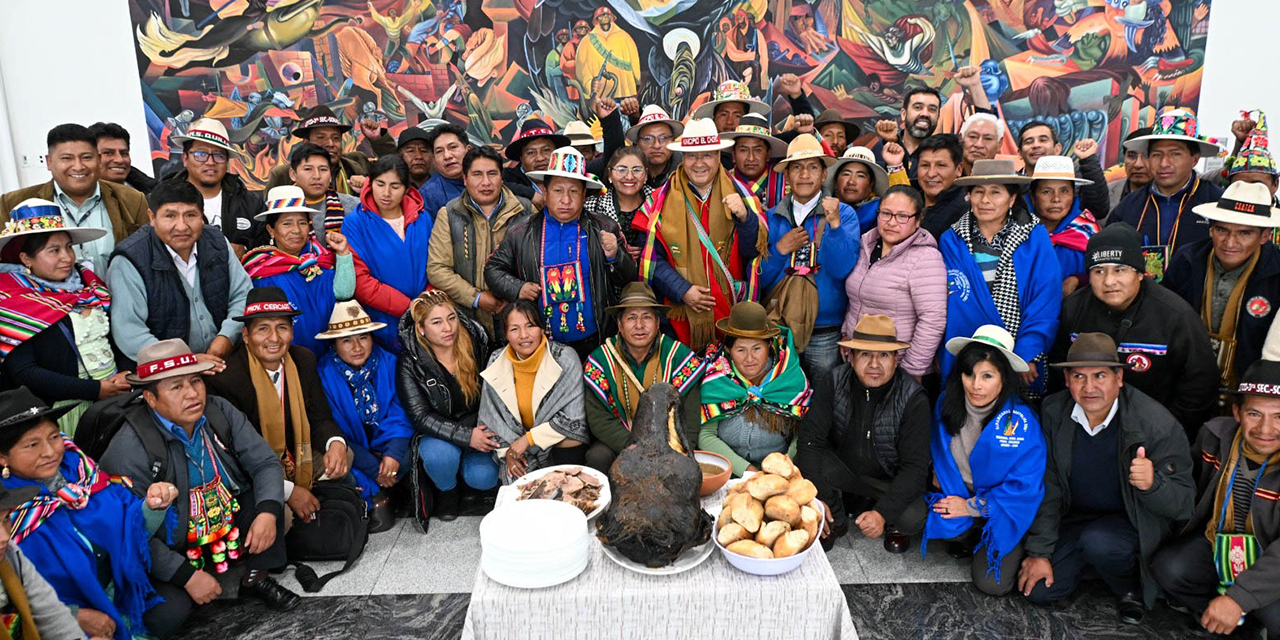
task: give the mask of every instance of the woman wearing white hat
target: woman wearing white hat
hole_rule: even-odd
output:
[[[1023,552],[1022,541],[1043,500],[1046,445],[1037,414],[1030,406],[1021,374],[1029,370],[1028,364],[1013,351],[1014,338],[1000,326],[983,325],[970,336],[949,339],[945,350],[957,360],[945,383],[931,445],[937,493],[925,494],[931,508],[926,522],[922,552],[930,539],[953,541],[949,552],[956,557],[972,557],[971,576],[975,587],[990,595],[1005,595],[1014,588]]]
[[[111,296],[104,281],[92,271],[77,264],[75,246],[107,235],[105,228],[66,228],[62,211],[52,202],[29,198],[10,211],[10,220],[0,235],[0,311],[0,359],[6,388],[24,385],[44,401],[57,408],[73,405],[59,420],[60,428],[72,435],[80,417],[92,402],[129,391],[124,372],[119,372],[110,340],[109,308]]]
[[[1034,390],[1043,390],[1043,357],[1053,343],[1057,330],[1062,303],[1060,268],[1045,229],[1034,216],[1018,205],[1020,187],[1031,180],[1015,173],[1012,160],[976,160],[971,174],[956,181],[956,186],[968,187],[970,210],[941,235],[939,245],[947,270],[948,289],[946,339],[970,335],[981,325],[998,325],[1015,336],[1014,351],[1025,360],[1037,364],[1023,376]],[[944,352],[941,359],[941,372],[944,377],[948,375],[954,362],[954,355]]]
[[[407,469],[406,461],[413,429],[397,395],[397,357],[373,343],[372,332],[383,328],[384,324],[372,321],[356,301],[338,302],[332,311],[325,331],[314,335],[314,339],[327,343],[328,349],[318,359],[318,374],[333,415],[353,456],[351,472],[370,512],[370,534],[388,530],[395,523],[386,489],[395,485]]]
[[[1074,160],[1066,156],[1046,155],[1037,159],[1031,179],[1031,188],[1027,197],[1031,212],[1040,218],[1040,222],[1048,232],[1061,269],[1063,296],[1067,295],[1088,282],[1088,274],[1085,268],[1085,250],[1089,239],[1100,230],[1101,226],[1092,212],[1082,208],[1081,199],[1076,196],[1077,186],[1093,184],[1091,180],[1081,178],[1076,175]]]
[[[255,215],[255,220],[264,224],[271,238],[270,243],[246,252],[242,262],[255,287],[278,287],[284,290],[290,301],[303,313],[296,318],[294,343],[319,355],[325,351],[325,344],[314,335],[325,329],[329,314],[338,300],[350,299],[355,292],[356,278],[352,254],[344,236],[334,231],[327,232],[328,249],[314,238],[312,216],[319,212],[305,205],[305,194],[300,187],[290,185],[272,188],[267,196],[266,210]]]
[[[876,218],[881,197],[890,185],[889,174],[876,162],[874,154],[868,148],[859,146],[849,146],[829,170],[827,181],[827,191],[844,203],[853,207],[857,213],[862,234],[876,227]]]
[[[759,298],[758,262],[768,247],[767,228],[757,198],[741,183],[732,179],[720,164],[720,152],[733,144],[721,138],[712,120],[696,119],[690,122],[679,140],[668,145],[671,150],[682,152],[681,165],[664,187],[653,194],[651,204],[637,213],[632,226],[646,230],[646,246],[641,258],[641,277],[674,307],[669,317],[679,339],[697,352],[715,339],[715,322],[727,316],[732,305],[743,300],[755,300]]]

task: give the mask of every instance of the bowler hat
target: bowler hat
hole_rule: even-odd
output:
[[[731,309],[729,316],[720,320],[716,324],[716,328],[728,336],[733,337],[767,340],[777,336],[780,332],[779,327],[768,319],[766,309],[758,303],[750,301],[736,303]]]

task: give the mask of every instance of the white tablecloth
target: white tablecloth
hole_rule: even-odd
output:
[[[767,577],[749,575],[729,565],[718,549],[700,566],[677,575],[649,576],[626,570],[605,556],[600,541],[592,538],[589,564],[583,573],[564,584],[537,590],[514,589],[491,580],[478,568],[463,631],[464,640],[526,638],[532,639],[595,638],[715,638],[724,640],[753,638],[858,639],[845,598],[821,546],[814,548],[800,567],[786,575]],[[723,503],[724,489],[702,501],[705,508]],[[512,487],[504,487],[497,500],[499,506],[514,497]]]

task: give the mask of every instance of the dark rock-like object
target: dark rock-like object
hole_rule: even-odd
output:
[[[612,503],[597,520],[598,538],[631,560],[655,568],[669,565],[685,551],[708,541],[712,530],[712,519],[701,507],[699,495],[702,475],[682,423],[681,396],[671,384],[661,383],[651,386],[641,397],[629,440],[610,468]]]

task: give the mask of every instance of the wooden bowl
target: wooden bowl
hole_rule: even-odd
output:
[[[710,464],[722,467],[723,471],[715,475],[703,475],[700,491],[700,497],[705,497],[714,493],[724,486],[731,476],[731,464],[725,457],[718,454],[706,451],[696,450],[694,457],[699,464]]]

